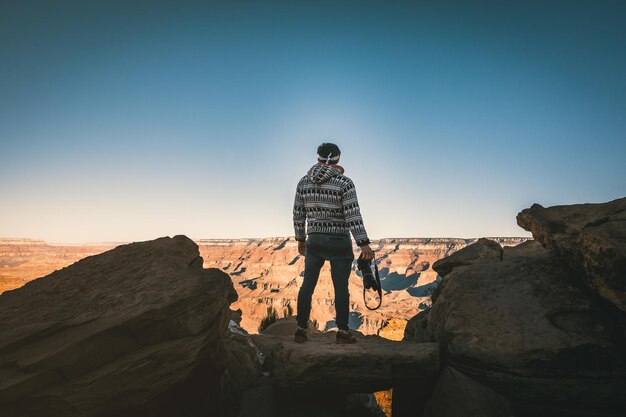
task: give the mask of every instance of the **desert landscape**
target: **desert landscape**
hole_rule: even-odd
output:
[[[0,10],[0,265],[0,417],[626,417],[626,1],[494,2],[442,1],[62,1],[3,1]],[[323,258],[326,262],[314,288],[312,275]],[[373,280],[364,259],[381,276]]]
[[[430,308],[430,296],[436,287],[438,275],[431,267],[436,261],[472,244],[477,239],[443,238],[388,238],[373,241],[371,246],[375,251],[383,289],[383,303],[380,309],[373,311],[365,309],[362,292],[362,280],[358,274],[355,261],[350,281],[351,306],[350,327],[366,334],[378,334],[384,327],[386,337],[402,339],[405,322],[419,312]],[[257,333],[261,321],[267,314],[269,308],[275,309],[279,318],[296,314],[296,302],[304,268],[304,258],[297,253],[297,244],[292,237],[273,237],[261,239],[195,239],[206,268],[213,267],[228,273],[238,294],[238,299],[231,308],[242,311],[241,326],[250,333]],[[0,242],[0,293],[19,287],[32,280],[68,266],[84,258],[110,250],[122,243],[97,243],[82,245],[50,244],[40,240],[2,238]],[[318,330],[328,330],[334,326],[334,295],[330,274],[330,263],[326,262],[315,291],[311,319],[318,324]],[[503,246],[515,246],[529,239],[520,237],[490,238]],[[358,248],[354,246],[354,254],[358,257]]]
[[[626,291],[626,197],[606,203],[547,207],[536,204],[518,214],[516,223],[533,234],[533,239],[384,239],[376,242],[386,283],[387,308],[368,315],[355,299],[352,308],[359,316],[358,344],[337,345],[328,320],[332,300],[323,284],[315,299],[322,325],[311,330],[310,341],[300,345],[293,340],[294,321],[289,312],[302,263],[290,238],[194,241],[183,235],[121,245],[73,262],[68,247],[12,240],[5,245],[4,272],[21,267],[37,270],[27,255],[59,252],[45,265],[58,270],[0,294],[0,411],[7,417],[95,417],[121,415],[171,417],[176,415],[237,417],[338,416],[451,417],[461,416],[622,417],[626,384]],[[279,319],[256,334],[256,319],[271,305],[280,312]],[[72,250],[73,257],[85,255],[95,248]],[[434,288],[426,303],[423,286]]]

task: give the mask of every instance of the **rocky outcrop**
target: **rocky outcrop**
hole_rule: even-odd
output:
[[[433,393],[424,411],[424,417],[472,417],[476,416],[487,417],[509,417],[513,415],[508,401],[492,389],[480,384],[452,368],[447,366],[442,372],[438,380]]]
[[[433,264],[433,268],[439,275],[443,276],[447,275],[456,267],[474,264],[481,262],[490,262],[496,260],[501,260],[503,255],[503,249],[501,245],[495,241],[485,238],[481,238],[473,244],[461,249],[452,256],[444,257]]]
[[[517,221],[519,225],[533,234],[534,238],[546,247],[554,249],[560,258],[564,260],[570,267],[579,272],[591,288],[622,311],[626,312],[626,197],[603,204],[583,204],[545,208],[536,204],[518,214]]]
[[[615,339],[613,323],[604,319],[605,311],[584,289],[572,283],[570,269],[537,242],[528,242],[515,248],[505,249],[503,261],[483,262],[454,269],[444,280],[446,284],[429,315],[428,330],[441,344],[449,364],[488,386],[492,387],[512,400],[522,409],[540,413],[543,403],[556,403],[557,408],[570,410],[564,415],[587,409],[599,412],[614,410],[621,406],[620,391],[626,388],[626,373],[620,347]]]
[[[369,393],[394,387],[394,381],[411,379],[420,380],[433,378],[438,368],[438,347],[435,343],[415,344],[390,341],[377,336],[359,336],[357,343],[349,345],[336,345],[334,332],[309,334],[309,341],[301,344],[293,341],[293,336],[277,336],[262,334],[253,336],[254,342],[266,356],[266,366],[271,375],[281,389],[299,392],[316,392]]]
[[[436,263],[433,268],[443,276],[433,306],[428,313],[422,313],[408,321],[404,340],[422,341],[435,340],[441,345],[443,363],[510,400],[514,415],[557,416],[618,416],[626,407],[626,402],[622,394],[626,388],[626,373],[624,341],[619,329],[623,312],[611,307],[587,288],[570,266],[575,264],[566,261],[566,254],[549,243],[545,249],[539,241],[530,241],[514,247],[499,248],[491,242],[481,240],[473,245],[459,251]],[[463,401],[464,393],[458,392],[451,401]]]
[[[407,341],[419,343],[428,342],[434,342],[433,336],[429,333],[428,328],[428,321],[430,309],[419,313],[415,316],[409,320],[407,322],[402,340]]]
[[[238,392],[255,376],[258,369],[256,353],[251,347],[249,337],[232,333],[227,329],[232,315],[228,306],[238,298],[229,276],[218,269],[203,269],[197,245],[183,235],[121,246],[99,255],[86,258],[69,267],[28,283],[23,287],[0,294],[0,407],[3,417],[22,416],[169,416],[231,415],[235,413]]]

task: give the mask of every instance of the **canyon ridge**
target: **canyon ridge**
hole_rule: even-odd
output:
[[[478,239],[442,238],[386,238],[372,241],[371,246],[376,254],[383,290],[383,304],[379,310],[371,311],[365,307],[362,292],[362,281],[357,272],[355,260],[350,280],[350,327],[366,334],[379,334],[394,339],[402,339],[405,321],[430,307],[430,297],[440,277],[432,268],[434,262],[474,243]],[[293,237],[273,237],[258,239],[196,239],[200,254],[205,260],[205,268],[217,268],[229,274],[239,298],[230,308],[242,311],[241,326],[251,333],[257,333],[261,321],[268,313],[268,309],[274,309],[279,317],[295,315],[297,294],[302,281],[304,258],[298,254],[296,242]],[[41,240],[0,238],[0,293],[22,286],[28,282],[70,265],[84,258],[107,251],[124,243],[95,243],[82,245],[50,244]],[[311,317],[321,331],[334,328],[334,293],[330,276],[330,267],[327,261],[322,270],[314,295]],[[502,246],[515,246],[529,239],[521,237],[490,237]],[[359,253],[358,247],[354,246],[355,258]]]

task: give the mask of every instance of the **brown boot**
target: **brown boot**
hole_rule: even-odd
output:
[[[355,336],[350,330],[346,331],[338,330],[336,334],[336,343],[341,344],[352,344],[357,342],[357,340]]]
[[[308,332],[304,329],[298,328],[297,329],[294,336],[294,341],[300,343],[302,343],[308,340],[307,333]]]

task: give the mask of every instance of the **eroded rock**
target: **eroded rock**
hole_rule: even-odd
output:
[[[404,330],[403,340],[417,343],[434,342],[434,339],[428,328],[429,309],[419,313],[408,321]]]
[[[184,235],[121,246],[99,255],[92,256],[0,296],[0,407],[3,417],[18,416],[114,416],[228,415],[234,410],[237,393],[245,382],[254,376],[257,366],[254,351],[249,348],[250,338],[229,333],[228,326],[231,316],[229,306],[237,297],[229,276],[218,269],[203,269],[197,245]]]
[[[478,241],[454,253],[435,262],[432,267],[440,276],[444,277],[450,273],[454,268],[483,262],[490,262],[502,259],[503,249],[501,245],[495,241],[481,237]]]
[[[519,213],[516,219],[519,225],[533,234],[534,238],[546,247],[553,248],[556,252],[570,267],[582,273],[588,285],[604,298],[621,310],[626,312],[626,197],[606,203],[598,204],[583,204],[560,206],[545,208],[537,204]]]
[[[300,344],[293,341],[293,336],[275,336],[262,334],[253,336],[254,342],[267,357],[268,370],[278,385],[284,389],[298,391],[358,393],[369,393],[392,388],[396,379],[412,379],[421,380],[434,377],[438,368],[438,347],[435,343],[417,344],[390,341],[377,336],[358,336],[358,342],[350,345],[335,344],[335,333],[309,334],[309,341]]]
[[[504,249],[503,258],[467,263],[461,267],[455,267],[443,280],[443,288],[428,317],[428,330],[441,345],[446,362],[481,383],[497,391],[513,401],[520,415],[611,415],[626,406],[622,393],[626,387],[626,374],[622,349],[616,339],[615,324],[603,308],[584,286],[571,279],[572,271],[553,253],[536,242],[530,241],[515,247]]]

